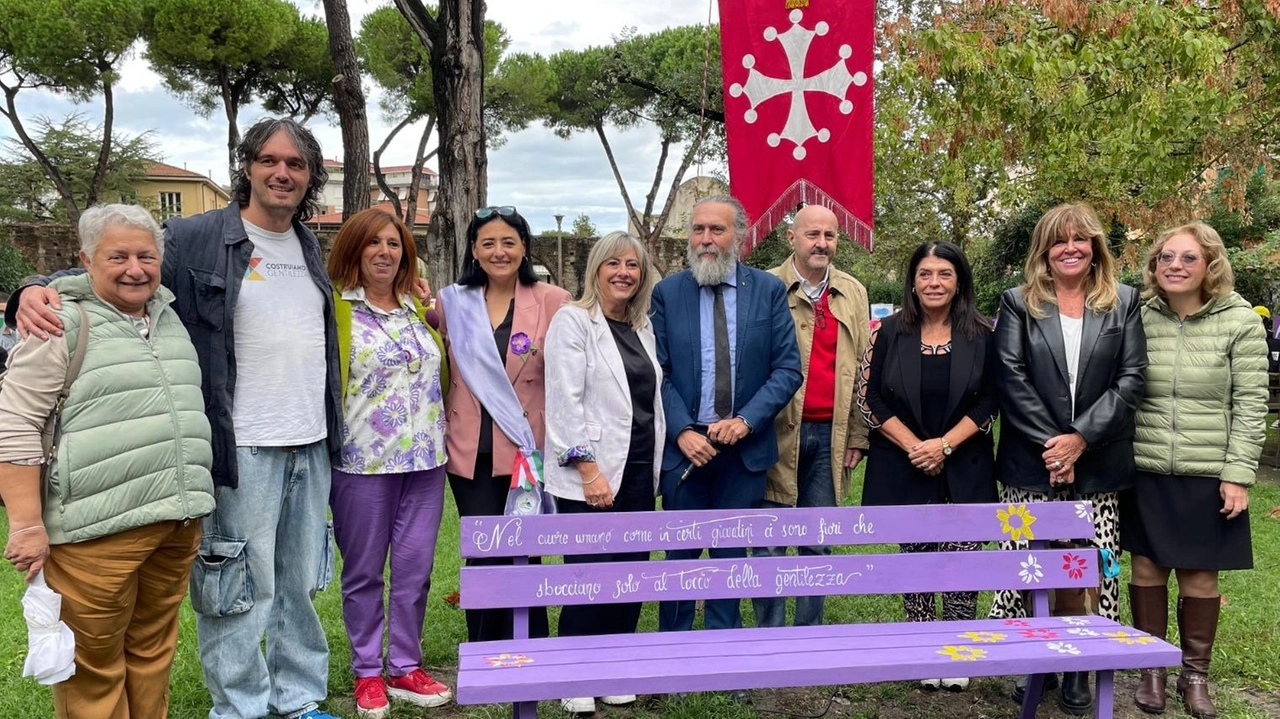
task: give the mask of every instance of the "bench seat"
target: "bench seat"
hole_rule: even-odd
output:
[[[461,644],[456,698],[459,704],[535,701],[577,696],[712,691],[870,683],[956,676],[998,676],[1069,671],[1087,671],[1165,667],[1180,663],[1180,651],[1137,630],[1096,616],[916,623],[858,624],[592,636]]]

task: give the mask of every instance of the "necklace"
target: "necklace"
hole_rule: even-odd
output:
[[[363,310],[383,334],[394,343],[411,374],[417,374],[422,368],[422,358],[426,355],[426,351],[414,328],[412,318],[406,317],[408,328],[408,334],[413,343],[412,347],[406,347],[401,341],[405,334],[400,332],[393,334],[387,328],[379,314],[367,305]],[[409,350],[417,350],[416,355]]]

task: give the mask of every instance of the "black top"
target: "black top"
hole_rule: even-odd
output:
[[[631,396],[632,412],[631,439],[628,451],[628,462],[641,462],[650,464],[654,461],[655,427],[654,397],[656,389],[656,372],[636,332],[629,324],[608,319],[608,323],[622,359]]]
[[[922,354],[920,361],[921,378],[920,383],[921,406],[922,410],[921,424],[928,437],[941,437],[950,428],[945,425],[950,383],[951,354],[947,353]]]
[[[494,338],[501,362],[505,366],[512,330],[514,307],[514,297],[510,303],[503,321],[493,331]],[[480,430],[477,448],[478,454],[492,454],[493,440],[493,423],[491,415],[481,403]]]

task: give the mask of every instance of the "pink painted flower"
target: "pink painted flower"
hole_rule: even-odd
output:
[[[1029,627],[1031,623],[1026,620],[1022,619],[1005,619],[1003,623],[1007,626],[1025,627]]]
[[[1021,632],[1022,637],[1030,639],[1042,639],[1046,640],[1058,638],[1058,633],[1050,629],[1040,628],[1035,629],[1026,629]]]
[[[1071,579],[1081,579],[1087,567],[1087,562],[1084,558],[1077,554],[1071,553],[1067,553],[1063,555],[1063,568]]]

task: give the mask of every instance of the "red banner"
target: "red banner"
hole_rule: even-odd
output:
[[[799,204],[821,204],[835,211],[842,231],[870,250],[873,244],[873,81],[875,0],[719,0],[723,75],[731,193],[742,202],[751,223],[742,251],[747,254]]]

